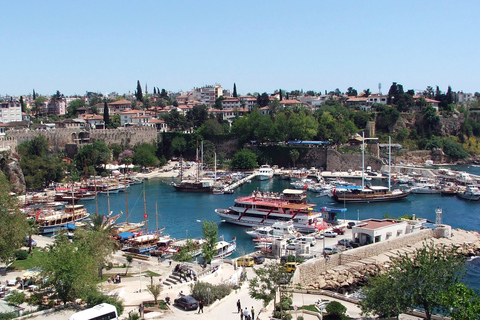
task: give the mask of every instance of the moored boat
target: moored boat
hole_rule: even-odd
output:
[[[67,228],[67,225],[72,224],[78,223],[88,218],[89,214],[86,210],[83,205],[77,205],[65,205],[65,210],[38,210],[35,217],[38,223],[39,227],[39,232],[42,234],[52,233],[59,230]]]
[[[243,226],[255,227],[262,226],[270,226],[279,221],[285,221],[292,220],[294,228],[300,232],[314,232],[327,227],[322,218],[322,213],[312,211],[316,204],[308,204],[305,200],[307,191],[301,190],[285,189],[282,194],[270,192],[254,192],[252,195],[235,199],[235,204],[227,209],[215,209],[216,213],[226,222]]]
[[[362,188],[363,187],[336,188],[333,193],[332,198],[336,201],[342,203],[359,203],[382,202],[395,201],[404,199],[410,194],[410,190],[401,190],[399,189],[389,190],[389,188],[381,186],[371,186]]]
[[[462,188],[457,191],[457,196],[460,198],[471,201],[479,201],[480,199],[480,191],[479,187],[472,185],[467,185],[466,187]]]
[[[264,165],[260,166],[257,176],[258,179],[261,180],[268,180],[272,178],[274,173],[274,170],[268,165]]]
[[[235,238],[230,242],[222,240],[217,242],[216,245],[215,250],[216,248],[216,255],[212,258],[215,259],[224,258],[230,256],[236,249],[236,240]]]

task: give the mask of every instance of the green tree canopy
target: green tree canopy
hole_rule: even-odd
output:
[[[72,118],[78,117],[77,116],[77,110],[80,108],[84,108],[86,104],[84,99],[75,99],[69,103],[67,108],[68,116]]]
[[[142,143],[135,149],[135,153],[133,157],[133,163],[139,165],[143,167],[153,167],[157,166],[159,161],[157,157],[156,156],[157,148],[151,144],[146,143]]]
[[[14,259],[15,255],[15,251],[25,245],[25,241],[30,229],[24,214],[19,211],[18,207],[17,198],[13,197],[9,194],[10,190],[10,185],[3,173],[0,173],[0,261],[6,264]]]
[[[202,257],[206,264],[210,263],[213,258],[217,252],[216,247],[218,236],[218,227],[216,223],[212,221],[208,221],[204,220],[203,222],[202,229],[203,237],[206,241],[202,246]]]
[[[75,160],[76,166],[79,171],[83,170],[85,165],[90,166],[94,166],[98,172],[100,167],[105,164],[110,160],[110,150],[106,144],[102,140],[98,140],[89,145],[84,145],[75,156]]]
[[[387,317],[392,317],[404,312],[409,308],[422,308],[426,314],[426,319],[430,320],[434,311],[446,307],[444,298],[446,292],[452,293],[452,289],[462,280],[465,270],[463,258],[458,255],[455,248],[448,248],[442,245],[436,246],[431,241],[429,244],[425,243],[423,247],[417,249],[412,253],[400,253],[395,257],[391,257],[390,267],[383,273],[378,275],[370,281],[363,291],[365,298],[360,303],[361,310],[367,314],[372,313]],[[449,297],[454,300],[461,297]]]
[[[232,169],[252,169],[258,167],[257,158],[257,157],[254,153],[247,149],[243,149],[236,152],[231,161],[231,165]]]

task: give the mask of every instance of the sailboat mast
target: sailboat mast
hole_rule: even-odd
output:
[[[215,175],[214,180],[216,183],[217,179],[217,168],[216,157],[216,153],[214,148],[214,172],[215,170],[214,175]]]
[[[95,198],[96,214],[97,216],[98,214],[98,194],[96,180],[96,173],[94,170],[94,182]]]
[[[362,189],[363,189],[365,185],[364,182],[364,176],[365,166],[364,162],[365,146],[365,141],[364,132],[362,132]]]
[[[156,229],[158,233],[158,214],[157,207],[157,203],[155,203],[155,208],[156,222]]]
[[[126,211],[126,223],[129,224],[129,217],[128,200],[127,192],[126,181],[126,165],[124,165],[124,177],[125,193]]]
[[[145,183],[143,183],[143,195],[144,209],[145,225],[145,230],[146,234],[148,232],[147,223],[147,218],[146,207],[145,190]]]
[[[388,174],[388,186],[389,192],[391,189],[391,176],[390,178],[391,172],[391,138],[389,135],[389,146],[388,153],[389,151],[388,164],[388,169],[389,167]]]

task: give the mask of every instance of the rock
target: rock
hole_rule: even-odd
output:
[[[26,185],[23,173],[20,166],[19,161],[17,158],[10,156],[7,158],[3,158],[0,166],[6,177],[11,185],[11,191],[17,194],[21,194],[25,193],[26,189]]]

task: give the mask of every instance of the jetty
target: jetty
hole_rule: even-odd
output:
[[[243,178],[229,185],[224,188],[224,191],[232,191],[242,185],[246,183],[254,178],[258,175],[258,171],[254,171],[254,172]]]

